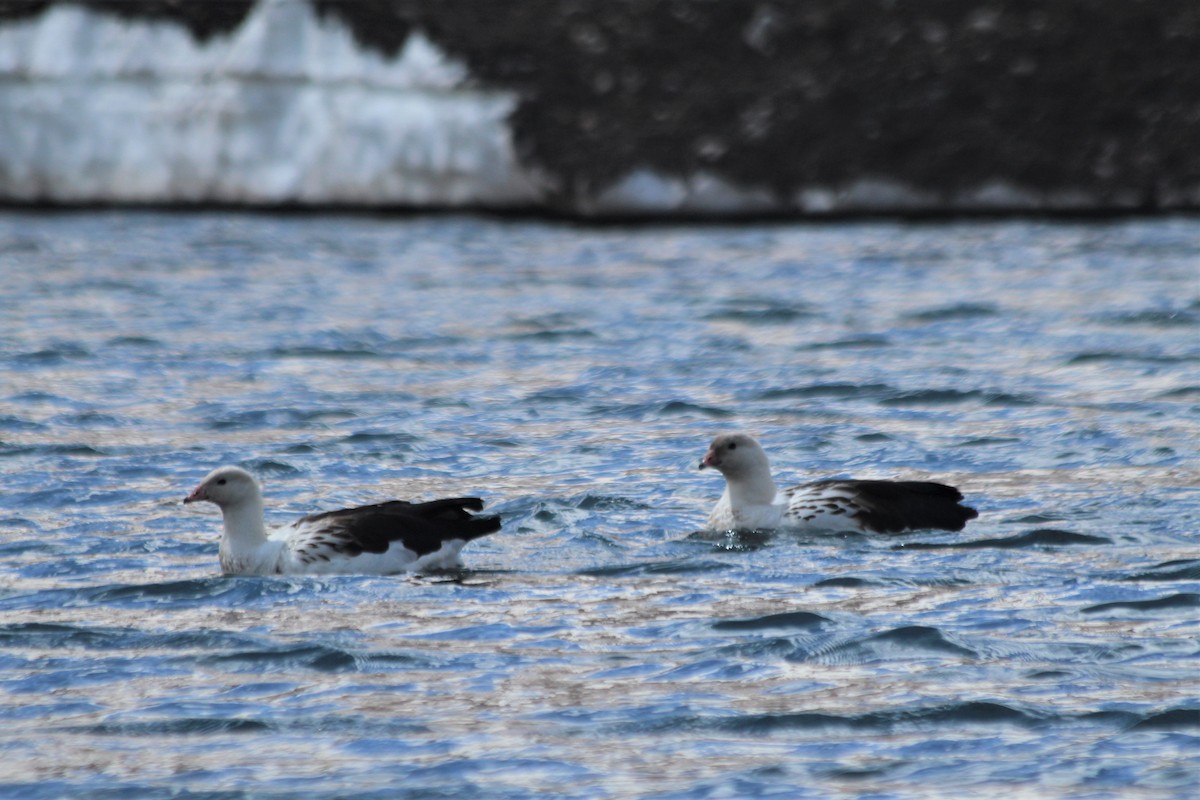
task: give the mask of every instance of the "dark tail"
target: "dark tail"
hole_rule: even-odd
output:
[[[469,541],[499,531],[501,527],[501,519],[497,516],[476,516],[470,512],[483,509],[483,502],[480,498],[466,497],[443,499],[414,504],[408,507],[408,512],[437,525],[440,530],[440,538],[444,540],[460,538]]]
[[[417,503],[408,503],[407,507],[410,512],[419,514],[428,518],[444,519],[449,518],[464,518],[472,516],[468,512],[482,510],[484,503],[479,497],[461,497],[459,498],[449,498]]]
[[[378,513],[418,519],[433,524],[450,533],[442,538],[463,538],[469,540],[500,530],[500,518],[496,516],[477,516],[470,512],[481,511],[485,503],[478,497],[458,497],[414,503],[408,501],[394,500],[349,511],[374,511]]]

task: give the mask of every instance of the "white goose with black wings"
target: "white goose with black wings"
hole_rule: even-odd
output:
[[[725,492],[711,512],[707,526],[711,530],[743,530],[793,528],[830,531],[858,530],[879,533],[897,533],[920,529],[962,530],[968,520],[978,517],[975,510],[959,503],[964,498],[957,488],[935,482],[837,479],[820,481],[779,491],[772,477],[767,456],[757,441],[745,433],[728,433],[715,437],[699,468],[713,467],[727,479]]]
[[[261,486],[253,476],[238,467],[222,467],[212,472],[184,499],[184,503],[204,501],[215,503],[222,510],[224,530],[219,549],[220,566],[227,575],[259,575],[389,574],[461,567],[460,551],[467,542],[501,529],[500,517],[473,515],[484,506],[479,498],[456,498],[417,503],[395,500],[367,506],[315,513],[274,529],[265,525]]]

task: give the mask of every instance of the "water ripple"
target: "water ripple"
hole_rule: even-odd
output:
[[[1108,545],[1113,543],[1110,538],[1057,529],[1046,528],[1033,530],[1017,536],[974,540],[963,542],[908,542],[895,546],[899,549],[973,549],[988,548],[1011,549],[1031,547],[1049,547],[1083,545]]]
[[[1191,608],[1200,606],[1200,593],[1179,593],[1152,599],[1144,600],[1117,601],[1094,605],[1082,609],[1082,613],[1129,612],[1133,613],[1140,612],[1169,611],[1182,608]]]
[[[23,268],[0,271],[0,465],[6,484],[0,496],[0,745],[7,758],[0,794],[18,797],[579,797],[990,797],[1187,798],[1193,788],[1200,563],[1195,553],[1200,477],[1195,219],[1076,222],[999,221],[598,228],[467,217],[103,213],[0,214],[0,251]],[[264,579],[217,575],[217,513],[184,511],[178,501],[209,468],[240,463],[266,479],[268,520],[379,498],[481,494],[505,528],[464,548],[465,570],[422,576]],[[694,466],[714,433],[749,428],[766,444],[781,485],[837,475],[953,482],[982,513],[964,531],[904,535],[698,531],[723,482]]]

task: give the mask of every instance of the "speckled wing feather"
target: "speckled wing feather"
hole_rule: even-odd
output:
[[[469,512],[482,509],[482,501],[477,498],[453,498],[420,503],[393,501],[360,507],[324,512],[303,517],[290,527],[289,548],[298,560],[306,564],[338,558],[350,558],[365,553],[383,554],[395,543],[420,556],[438,551],[445,541],[457,539],[469,541],[501,529],[497,516],[475,516]]]
[[[896,533],[908,530],[935,529],[959,531],[978,514],[975,510],[959,504],[963,495],[954,487],[931,482],[867,480],[828,480],[793,488],[784,492],[788,499],[787,520],[797,526],[839,527],[856,528],[879,533]]]

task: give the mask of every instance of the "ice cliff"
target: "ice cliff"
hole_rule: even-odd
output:
[[[492,3],[475,0],[0,0],[0,202],[11,204],[102,204],[497,208],[598,216],[1172,210],[1200,205],[1200,3],[1091,0],[904,4],[886,0],[781,2],[609,1]]]

